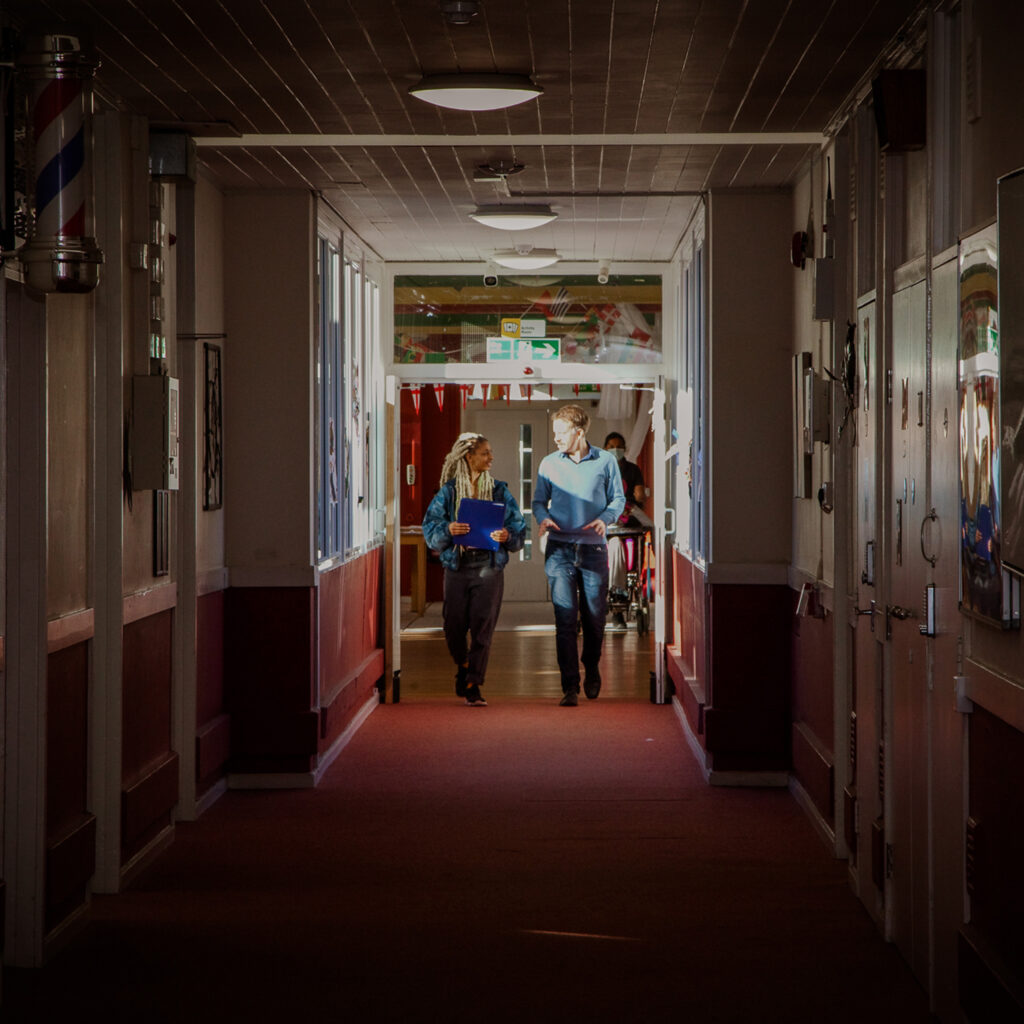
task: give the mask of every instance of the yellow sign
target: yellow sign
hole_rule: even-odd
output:
[[[500,331],[502,337],[519,338],[521,334],[521,318],[502,318],[501,322]]]

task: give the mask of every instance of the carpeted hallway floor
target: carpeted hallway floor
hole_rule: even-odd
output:
[[[646,701],[646,662],[635,638],[615,637],[605,672],[619,679],[600,700],[561,710],[547,684],[518,694],[496,685],[488,708],[467,708],[438,690],[377,708],[313,791],[229,792],[197,822],[179,824],[175,843],[132,888],[115,897],[96,897],[91,925],[42,971],[7,971],[0,1017],[7,1024],[37,1024],[76,1019],[171,1024],[190,1022],[367,1021],[831,1022],[912,1024],[929,1020],[924,995],[893,947],[886,945],[847,886],[845,865],[832,859],[787,791],[711,789],[701,778],[672,709]],[[526,645],[526,661],[502,657],[502,671],[521,678],[544,660],[548,637],[507,641]],[[436,640],[405,660],[411,678],[433,659],[440,680],[449,674]],[[639,695],[623,682],[627,655]]]

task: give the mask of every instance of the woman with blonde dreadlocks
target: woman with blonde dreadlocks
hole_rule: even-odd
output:
[[[423,521],[423,533],[427,547],[439,553],[444,569],[443,621],[447,645],[456,666],[456,693],[471,706],[486,706],[480,688],[484,681],[490,646],[500,609],[503,592],[503,570],[511,552],[523,548],[526,525],[518,505],[504,482],[494,480],[489,471],[494,457],[488,440],[478,433],[463,433],[457,438],[442,467],[439,490],[429,505]],[[458,509],[464,497],[504,504],[503,526],[489,534],[498,545],[497,551],[462,546],[458,539],[470,531],[469,523],[458,521]]]

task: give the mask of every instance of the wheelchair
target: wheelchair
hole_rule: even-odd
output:
[[[619,594],[609,589],[608,600],[608,615],[621,613],[627,624],[634,623],[638,636],[646,636],[650,627],[650,603],[653,581],[653,553],[649,528],[642,525],[616,525],[607,528],[606,539],[618,537],[622,542],[625,565],[625,595]]]

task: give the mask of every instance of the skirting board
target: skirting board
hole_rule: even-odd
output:
[[[195,806],[195,819],[197,819],[217,801],[228,789],[227,778],[221,778],[206,791],[201,797],[197,799]]]
[[[371,713],[379,704],[378,692],[374,690],[372,695],[357,712],[347,727],[321,757],[315,770],[309,772],[293,773],[239,773],[229,774],[226,785],[230,789],[290,789],[315,788],[324,773],[352,738]]]
[[[706,752],[693,733],[683,708],[677,697],[673,696],[672,705],[683,730],[685,738],[707,783],[714,786],[739,787],[784,788],[790,785],[790,773],[775,771],[716,771],[706,766]]]
[[[836,849],[836,835],[834,829],[823,816],[800,782],[794,776],[789,779],[789,789],[792,796],[810,820],[812,825],[819,836],[836,858],[840,856]]]
[[[43,938],[42,964],[46,964],[54,956],[72,939],[76,937],[89,924],[91,917],[91,894],[84,902]]]
[[[140,874],[150,863],[156,857],[172,845],[175,835],[175,827],[173,823],[163,828],[160,833],[122,867],[120,873],[120,886],[122,890],[128,887],[132,880]]]

